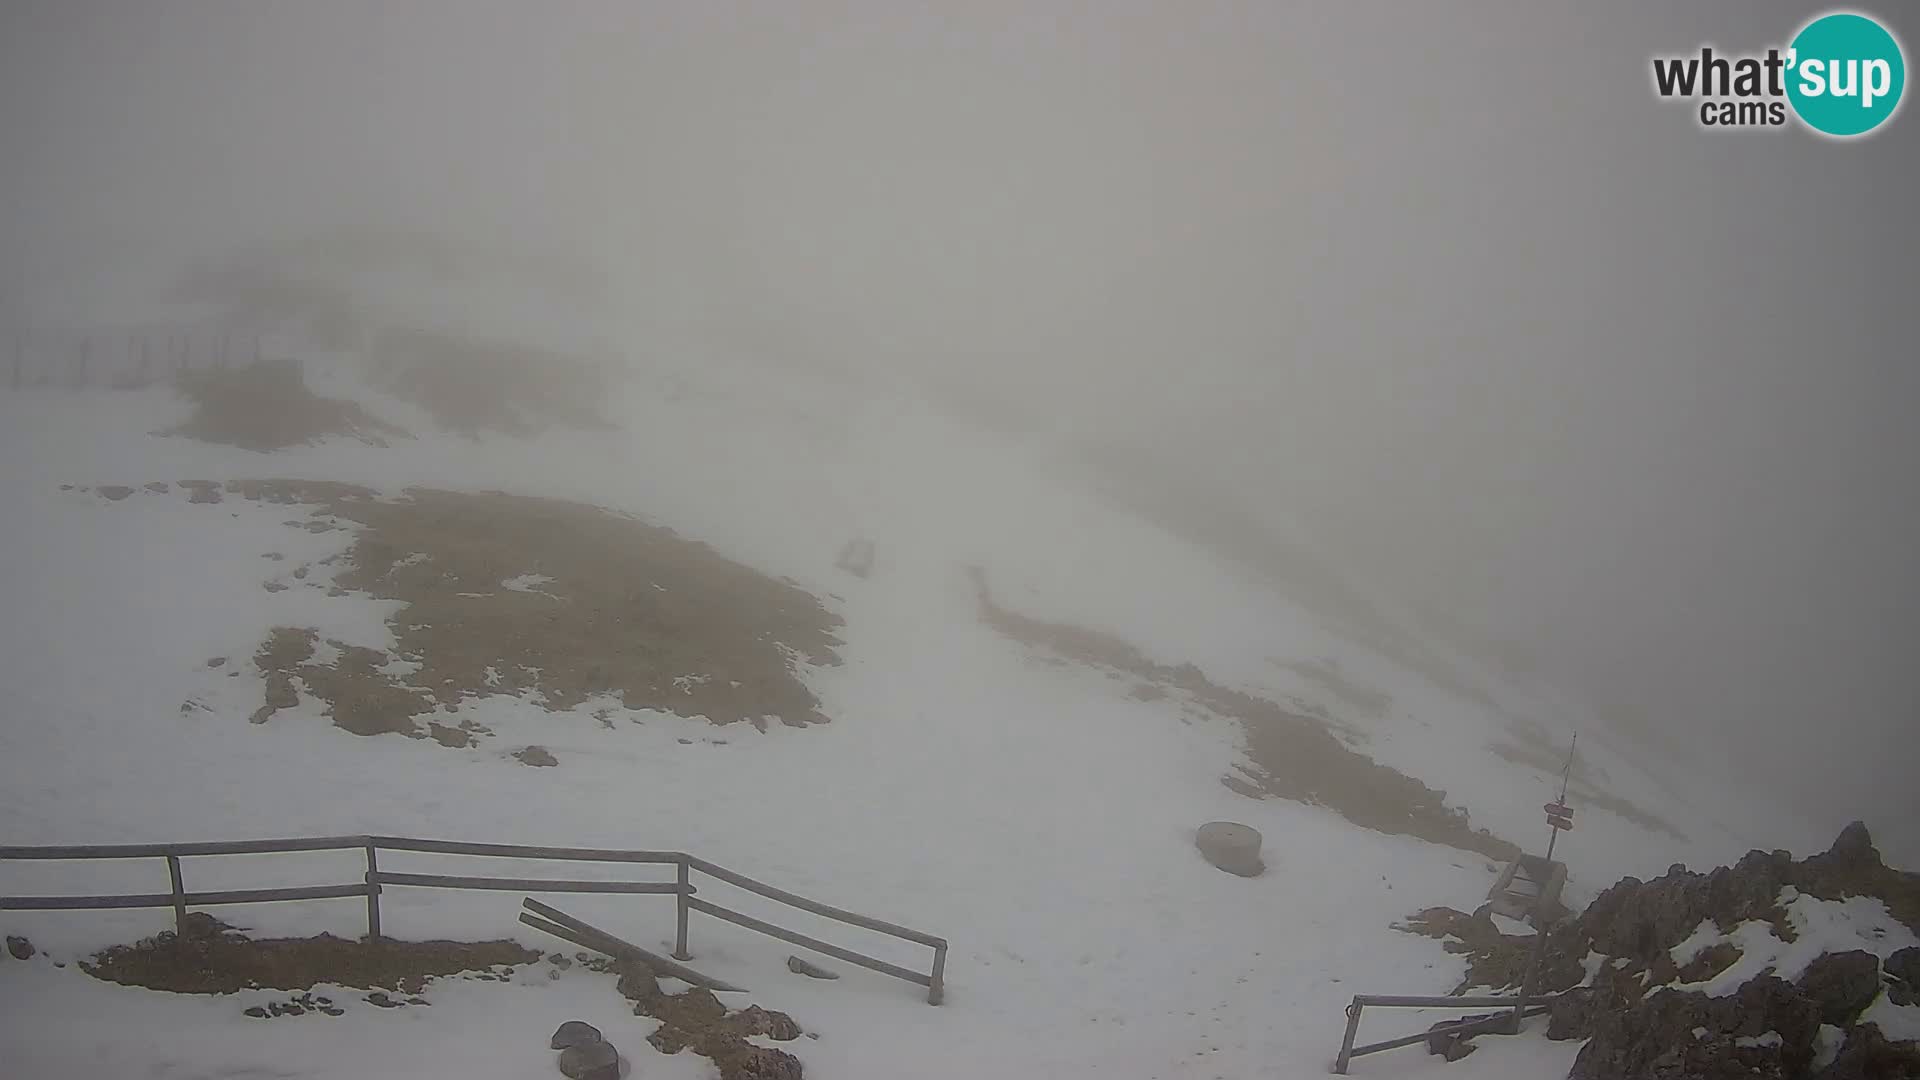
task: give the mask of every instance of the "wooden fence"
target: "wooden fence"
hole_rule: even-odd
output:
[[[339,836],[203,843],[58,846],[0,846],[0,860],[46,860],[165,859],[170,878],[169,892],[113,895],[0,896],[0,910],[82,910],[172,907],[178,929],[184,931],[189,907],[354,897],[365,897],[369,944],[381,940],[380,895],[386,886],[479,890],[674,895],[677,908],[675,960],[688,960],[689,913],[695,911],[926,988],[930,1005],[942,1002],[947,943],[944,939],[789,893],[684,852],[522,846],[380,836]],[[189,892],[183,883],[182,859],[201,856],[355,850],[364,851],[366,869],[362,882],[306,887]],[[925,973],[879,960],[696,897],[695,872],[815,915],[932,948],[931,969]],[[628,881],[464,876],[389,872],[379,868],[378,852],[383,850],[520,859],[674,865],[675,881]]]
[[[137,388],[172,379],[184,372],[218,370],[281,361],[262,333],[242,327],[198,326],[168,326],[139,328],[82,330],[18,329],[4,335],[10,349],[0,373],[0,386],[15,389],[39,387],[90,387]]]

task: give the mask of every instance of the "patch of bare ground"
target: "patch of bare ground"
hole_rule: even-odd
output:
[[[723,724],[744,721],[764,730],[770,720],[797,727],[827,720],[795,669],[801,664],[837,664],[839,618],[806,591],[754,571],[670,530],[580,503],[505,494],[415,490],[391,501],[350,484],[272,480],[230,482],[226,492],[253,500],[311,508],[292,528],[351,527],[356,536],[329,586],[307,577],[302,586],[352,591],[403,603],[387,621],[398,647],[393,653],[330,641],[332,658],[320,662],[317,632],[296,626],[273,629],[253,658],[267,685],[257,723],[298,702],[298,688],[323,701],[335,724],[355,734],[399,733],[463,747],[492,732],[455,714],[465,699],[493,694],[528,696],[557,711],[608,694],[632,709],[653,709]]]
[[[1349,747],[1320,722],[1257,697],[1215,684],[1194,664],[1160,665],[1115,636],[1073,625],[1040,621],[999,606],[992,597],[982,570],[972,568],[982,620],[1006,636],[1069,661],[1101,667],[1180,693],[1189,703],[1240,723],[1249,765],[1241,768],[1242,775],[1222,778],[1227,787],[1250,797],[1279,797],[1327,807],[1356,824],[1379,832],[1411,836],[1500,859],[1514,858],[1518,847],[1470,824],[1467,812],[1446,806],[1444,794]]]
[[[185,935],[167,931],[131,945],[112,946],[79,965],[87,974],[106,981],[178,993],[226,994],[246,989],[308,990],[319,984],[417,994],[432,978],[536,962],[542,954],[508,940],[478,942],[381,940],[376,946],[326,935],[307,938],[252,939],[200,912],[189,916]]]
[[[1662,832],[1683,841],[1686,836],[1665,820],[1610,792],[1603,786],[1606,780],[1604,772],[1576,757],[1569,781],[1570,801],[1577,806],[1590,806],[1612,813],[1649,831]],[[1512,763],[1535,769],[1550,775],[1557,775],[1565,766],[1565,748],[1554,744],[1531,726],[1511,725],[1514,741],[1490,743],[1488,748],[1494,754]]]
[[[664,1054],[675,1054],[686,1048],[713,1061],[722,1080],[801,1080],[802,1064],[788,1052],[750,1042],[754,1036],[789,1042],[803,1033],[789,1015],[752,1006],[732,1012],[709,991],[698,987],[673,996],[661,991],[652,969],[637,961],[621,961],[612,966],[619,976],[616,989],[634,1004],[635,1013],[662,1021],[647,1041]]]
[[[310,443],[330,435],[347,435],[373,445],[384,446],[386,437],[404,437],[408,433],[369,414],[357,402],[314,395],[305,385],[297,369],[272,365],[255,365],[238,369],[182,372],[175,385],[196,405],[194,415],[184,424],[165,433],[209,442],[227,444],[258,451],[269,451]]]
[[[527,436],[551,427],[598,428],[609,426],[599,407],[608,389],[600,366],[587,357],[525,346],[488,342],[427,329],[395,329],[382,332],[375,345],[370,375],[386,391],[427,411],[439,426],[469,436],[490,432]]]

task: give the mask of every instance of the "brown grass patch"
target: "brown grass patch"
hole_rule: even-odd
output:
[[[1102,667],[1182,692],[1190,703],[1241,723],[1250,766],[1223,780],[1231,789],[1251,797],[1275,796],[1327,807],[1358,825],[1381,832],[1412,836],[1505,860],[1519,855],[1517,846],[1469,825],[1467,812],[1446,807],[1445,795],[1346,746],[1320,722],[1267,701],[1214,683],[1191,663],[1172,666],[1156,663],[1128,643],[1112,635],[1067,624],[1045,622],[1002,608],[993,601],[983,571],[972,569],[983,620],[1006,636],[1072,661]]]
[[[624,961],[612,965],[619,974],[617,990],[634,1003],[634,1013],[659,1019],[662,1023],[647,1041],[662,1053],[672,1055],[686,1048],[713,1061],[722,1080],[755,1080],[790,1077],[796,1080],[803,1074],[799,1061],[783,1051],[753,1044],[750,1037],[768,1037],[776,1041],[792,1041],[803,1033],[789,1015],[752,1006],[731,1012],[707,989],[695,988],[673,996],[661,991],[652,970],[640,962]]]
[[[184,424],[165,433],[209,442],[227,444],[258,451],[270,451],[313,442],[330,435],[351,436],[369,444],[384,446],[386,436],[404,436],[408,433],[369,414],[356,402],[318,396],[308,390],[296,369],[262,365],[226,370],[182,372],[175,385],[195,403],[195,414]]]
[[[106,981],[178,993],[226,994],[246,989],[308,990],[319,984],[419,993],[429,979],[471,971],[485,971],[538,961],[541,954],[509,940],[474,942],[381,940],[377,947],[324,934],[315,937],[253,940],[199,913],[189,916],[189,932],[184,936],[168,931],[132,945],[112,946],[79,965],[87,974]]]
[[[450,718],[466,698],[495,694],[535,696],[549,709],[568,709],[600,694],[616,697],[629,709],[654,709],[723,724],[745,721],[763,729],[770,720],[796,727],[825,721],[816,698],[796,675],[797,664],[836,664],[840,620],[808,592],[749,569],[671,531],[584,504],[505,494],[414,490],[394,501],[348,484],[290,481],[245,481],[228,484],[228,493],[272,503],[313,507],[308,517],[287,522],[297,528],[358,527],[331,586],[405,604],[389,618],[396,653],[332,643],[340,655],[328,664],[315,661],[318,634],[300,626],[275,628],[253,658],[268,685],[257,723],[297,701],[294,679],[326,704],[334,723],[357,734],[396,732],[462,746],[491,733],[470,721]],[[396,658],[419,665],[410,675],[383,672]],[[294,570],[301,587],[324,587]]]

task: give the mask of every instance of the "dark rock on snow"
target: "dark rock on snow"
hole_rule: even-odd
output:
[[[1906,947],[1892,954],[1884,961],[1883,969],[1888,978],[1887,992],[1890,999],[1896,1004],[1907,1005],[1920,1004],[1920,947]]]
[[[605,1042],[603,1035],[595,1026],[576,1020],[569,1020],[559,1026],[550,1039],[550,1049],[561,1050],[576,1046]]]
[[[1880,990],[1880,961],[1874,954],[1861,950],[1825,954],[1812,962],[1797,982],[1802,990],[1820,1009],[1822,1022],[1839,1026],[1849,1025],[1877,996]]]
[[[619,1059],[617,1050],[614,1045],[602,1039],[569,1046],[560,1053],[557,1060],[557,1066],[560,1072],[572,1080],[619,1080]]]
[[[24,961],[32,958],[35,954],[35,949],[28,939],[22,936],[6,936],[5,941],[7,952],[15,959]]]

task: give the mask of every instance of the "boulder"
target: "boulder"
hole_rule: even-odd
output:
[[[599,1029],[583,1021],[569,1020],[561,1024],[550,1038],[550,1050],[563,1050],[576,1046],[605,1042],[604,1038]]]
[[[560,1072],[572,1080],[619,1080],[619,1055],[614,1045],[602,1039],[566,1047],[558,1056],[556,1064]]]
[[[5,937],[6,950],[13,958],[24,961],[32,958],[35,954],[35,949],[28,939],[22,936],[10,936]]]
[[[1797,982],[1802,992],[1817,1005],[1823,1022],[1842,1027],[1850,1025],[1859,1014],[1871,1004],[1880,991],[1880,961],[1874,954],[1861,950],[1824,954],[1812,962]]]
[[[1243,877],[1257,876],[1265,870],[1260,854],[1262,838],[1258,831],[1249,826],[1234,822],[1216,821],[1202,825],[1196,832],[1195,843],[1205,858],[1215,867]]]
[[[530,745],[511,755],[524,764],[537,767],[551,767],[558,765],[557,759],[545,747],[537,745]]]
[[[1895,1004],[1908,1005],[1920,1003],[1920,947],[1906,947],[1888,956],[1883,965],[1884,973],[1890,977],[1887,988],[1888,996]]]

